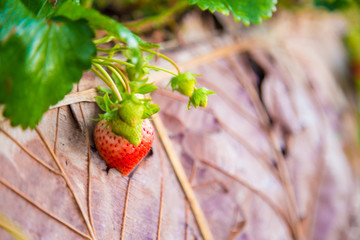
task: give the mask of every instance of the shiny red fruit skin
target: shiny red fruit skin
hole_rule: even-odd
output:
[[[142,126],[142,134],[141,143],[137,146],[135,146],[130,143],[124,138],[112,132],[111,126],[106,127],[107,125],[106,121],[102,120],[97,123],[94,130],[94,138],[97,149],[100,155],[105,161],[109,168],[116,168],[122,175],[126,176],[132,172],[132,171],[137,165],[145,156],[151,148],[152,144],[154,140],[154,129],[152,125],[148,119],[144,119]]]

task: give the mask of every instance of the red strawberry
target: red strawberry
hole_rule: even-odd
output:
[[[143,120],[142,129],[142,133],[141,142],[139,145],[135,146],[130,143],[123,137],[116,134],[112,132],[111,126],[107,124],[105,120],[102,120],[98,122],[94,130],[94,138],[97,150],[106,163],[109,168],[116,168],[119,172],[125,176],[131,173],[131,172],[148,152],[150,149],[154,140],[154,129],[152,125],[148,119]]]

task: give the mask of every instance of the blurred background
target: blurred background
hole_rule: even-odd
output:
[[[267,240],[298,239],[331,240],[360,240],[360,196],[359,119],[360,103],[358,97],[360,90],[360,0],[336,0],[292,1],[280,0],[272,17],[257,24],[248,26],[220,13],[204,11],[185,0],[85,0],[84,3],[119,21],[147,41],[160,44],[159,50],[177,63],[182,72],[189,71],[196,73],[198,85],[216,91],[209,98],[207,107],[188,110],[188,98],[170,90],[168,82],[171,77],[168,73],[152,71],[149,77],[159,88],[150,94],[153,100],[162,110],[153,118],[160,118],[172,145],[181,162],[196,198],[200,205],[214,240]],[[34,239],[79,239],[80,235],[37,209],[23,196],[30,196],[40,206],[86,233],[84,222],[64,182],[56,175],[36,164],[32,156],[36,156],[55,166],[48,150],[52,148],[67,173],[82,204],[93,213],[94,227],[98,239],[148,239],[185,240],[204,239],[188,200],[169,160],[167,150],[158,133],[153,146],[153,154],[142,161],[131,177],[123,177],[117,171],[104,172],[106,166],[94,147],[92,134],[99,109],[91,99],[55,106],[46,113],[38,127],[45,136],[40,139],[36,132],[4,125],[0,140],[2,146],[0,175],[20,189],[25,195],[15,194],[0,184],[0,212],[11,219]],[[94,93],[100,81],[93,73],[86,72],[71,94],[82,94],[90,90]],[[155,65],[170,70],[174,70],[169,62],[154,58]],[[0,239],[14,239],[0,228]],[[96,31],[97,37],[106,36],[104,31]],[[104,47],[114,46],[117,42],[109,42]]]
[[[163,88],[153,93],[153,100],[162,107],[161,115],[170,136],[177,146],[186,170],[217,239],[285,239],[281,229],[271,225],[264,216],[252,210],[262,208],[256,203],[235,207],[236,203],[248,201],[241,190],[216,173],[196,173],[202,169],[196,162],[200,160],[216,169],[220,166],[237,176],[251,179],[252,184],[276,201],[285,201],[271,178],[249,162],[235,163],[239,160],[250,157],[240,149],[244,148],[259,162],[258,152],[269,155],[269,138],[258,135],[248,124],[255,101],[251,96],[251,91],[244,81],[252,83],[270,121],[270,127],[274,133],[275,143],[280,145],[294,188],[302,228],[303,239],[360,239],[359,152],[358,145],[360,137],[359,127],[360,57],[360,1],[350,0],[279,1],[272,18],[260,24],[247,26],[240,22],[236,22],[233,17],[201,10],[185,1],[151,0],[94,0],[94,7],[124,24],[147,41],[160,44],[162,49],[184,67],[200,74],[199,83],[217,92],[217,97],[210,98],[209,108],[216,124],[210,123],[207,116],[184,113],[180,110],[186,106],[186,100],[166,90],[166,85],[159,79],[166,78],[158,74],[152,78]],[[229,150],[228,154],[219,153],[222,147],[221,141],[228,143],[234,140],[242,146],[233,143],[229,144],[238,151]],[[218,128],[230,135],[231,139],[214,140],[214,132],[219,132]],[[221,78],[235,78],[240,77],[240,90],[233,92],[238,86]],[[257,233],[266,226],[273,226],[270,234]],[[224,203],[230,204],[228,209],[210,210]],[[203,121],[193,126],[187,124],[188,119]],[[278,161],[269,160],[276,167]],[[268,131],[258,126],[259,131]],[[220,184],[220,191],[214,184]]]

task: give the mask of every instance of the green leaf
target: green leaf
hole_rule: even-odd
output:
[[[45,18],[50,18],[59,6],[69,0],[21,0],[21,1],[25,7],[26,6],[28,10],[30,10],[38,19]]]
[[[6,104],[3,115],[10,119],[13,126],[20,125],[24,128],[30,127],[34,128],[41,119],[43,113],[47,111],[51,105],[55,104],[71,91],[74,83],[79,81],[83,71],[90,68],[91,64],[90,58],[95,55],[96,51],[92,41],[93,33],[84,20],[72,21],[65,18],[57,18],[50,20],[39,20],[18,0],[10,0],[6,1],[0,0],[0,26],[13,26],[0,29],[0,103]]]
[[[109,34],[126,43],[130,48],[137,49],[139,45],[149,48],[153,48],[159,46],[152,44],[148,43],[145,41],[141,40],[138,36],[134,34],[124,26],[118,22],[111,18],[103,15],[96,10],[83,7],[76,4],[69,0],[62,4],[61,4],[55,13],[56,16],[64,16],[72,20],[85,19],[88,21],[91,26],[97,29],[101,29],[106,30]]]
[[[131,92],[141,94],[147,94],[152,92],[156,90],[158,87],[153,85],[153,83],[143,83],[133,82],[129,82],[130,88],[131,88]]]
[[[103,97],[99,96],[97,96],[96,95],[95,100],[97,104],[100,108],[102,111],[106,111],[106,105],[104,100]]]
[[[4,0],[0,0],[0,41],[7,37],[10,34],[14,33],[20,24],[21,25],[23,26],[27,24],[30,19],[27,18],[35,18],[35,15],[30,12],[21,2],[22,1],[10,0],[8,1]]]
[[[329,10],[332,11],[345,8],[351,5],[349,0],[313,0],[313,2],[314,6],[319,7],[324,7]]]
[[[42,7],[44,5],[49,1],[47,0],[21,0],[21,1],[23,4],[25,6],[32,12],[36,15]]]
[[[153,48],[158,46],[146,42],[142,40],[134,34],[124,26],[118,22],[111,18],[103,15],[97,11],[93,9],[86,8],[73,3],[72,1],[68,0],[59,7],[55,13],[55,15],[60,16],[64,16],[74,20],[82,19],[86,19],[93,28],[106,30],[108,33],[126,44],[130,48],[126,52],[126,56],[129,60],[129,62],[136,65],[136,67],[140,66],[142,59],[142,54],[139,48],[141,46],[147,48]]]
[[[101,86],[98,86],[97,91],[104,94],[107,93],[112,94],[113,92],[111,89],[105,88]]]
[[[136,92],[140,94],[147,94],[152,92],[156,90],[157,88],[158,90],[158,87],[153,85],[152,83],[148,84],[144,84],[139,87]]]
[[[68,0],[45,0],[43,4],[39,10],[35,13],[38,18],[51,18],[56,11],[56,9],[60,7],[63,3],[67,1]]]
[[[237,21],[242,21],[245,25],[249,25],[251,23],[261,23],[263,18],[269,18],[272,16],[272,12],[276,10],[276,6],[277,0],[187,0],[191,4],[196,4],[203,10],[208,10],[212,12],[217,11],[228,16],[231,11],[233,13],[234,17]]]

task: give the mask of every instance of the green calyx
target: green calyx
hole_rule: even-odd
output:
[[[171,86],[173,90],[176,90],[182,94],[190,97],[192,96],[195,89],[195,86],[197,83],[195,79],[194,74],[190,72],[185,72],[187,73],[180,74],[177,76],[172,78],[170,82]]]
[[[131,126],[125,122],[119,119],[111,119],[109,122],[113,132],[118,135],[123,137],[128,140],[131,144],[136,146],[140,144],[141,143],[142,131],[142,120],[138,121],[135,126]]]

